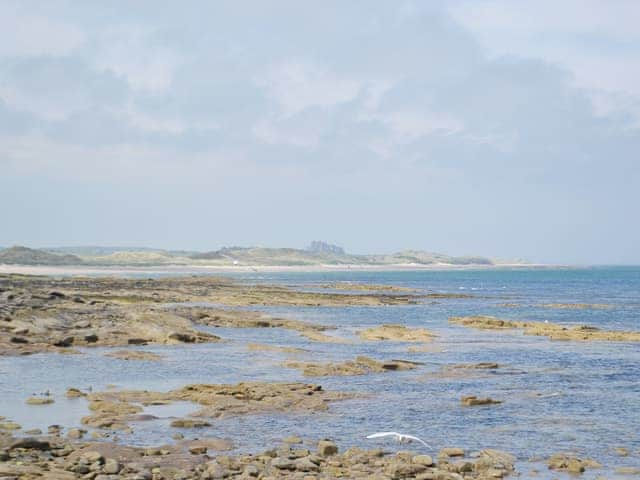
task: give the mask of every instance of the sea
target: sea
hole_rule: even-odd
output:
[[[327,437],[342,447],[383,448],[390,452],[407,449],[436,456],[441,447],[461,447],[470,453],[489,447],[515,454],[521,478],[571,478],[547,469],[545,459],[560,452],[597,460],[603,467],[586,471],[581,478],[631,478],[615,472],[618,467],[640,468],[640,343],[554,341],[545,337],[527,336],[518,330],[490,331],[472,329],[449,323],[451,316],[490,315],[505,319],[545,321],[571,326],[589,325],[608,330],[640,331],[640,267],[587,267],[583,268],[521,268],[509,269],[386,271],[256,272],[227,274],[240,282],[280,284],[312,291],[332,291],[320,287],[345,281],[407,287],[422,293],[468,293],[466,298],[428,299],[417,304],[374,307],[253,307],[269,314],[332,326],[328,333],[351,341],[343,344],[311,342],[293,331],[281,329],[244,329],[201,327],[228,340],[221,343],[180,346],[145,346],[139,348],[165,356],[160,362],[126,361],[103,356],[107,348],[86,348],[81,355],[42,354],[0,358],[0,415],[21,424],[24,430],[57,424],[80,428],[80,418],[88,413],[85,399],[66,400],[64,393],[69,386],[96,391],[108,388],[166,390],[192,383],[233,383],[245,381],[293,382],[298,381],[321,384],[324,389],[359,393],[355,399],[333,403],[326,412],[253,415],[218,419],[209,428],[183,432],[186,437],[212,437],[232,440],[236,452],[257,452],[276,446],[287,436],[296,435],[310,442]],[[360,354],[381,360],[402,359],[421,363],[415,370],[346,377],[304,377],[300,371],[282,366],[286,360],[337,362],[352,359]],[[194,413],[198,407],[186,402],[144,409],[157,419],[135,422],[131,433],[117,433],[115,441],[143,446],[171,443],[170,419]],[[437,335],[429,352],[410,352],[408,343],[360,341],[358,330],[384,324],[397,324],[428,329]],[[419,436],[433,448],[428,449],[417,444],[399,446],[388,440],[366,440],[366,435],[381,431],[394,431]],[[501,368],[460,374],[446,374],[454,364],[496,362]],[[300,354],[248,350],[247,343],[297,347],[306,351]],[[469,394],[503,401],[499,405],[464,407],[460,398]],[[46,406],[26,406],[26,397],[48,391],[57,402]],[[549,308],[548,304],[600,304],[601,308]]]

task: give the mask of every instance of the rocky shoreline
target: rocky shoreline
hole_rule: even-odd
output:
[[[92,442],[72,442],[59,436],[45,436],[17,439],[9,435],[0,436],[0,476],[3,480],[44,478],[54,480],[88,479],[96,480],[209,480],[230,478],[243,479],[276,479],[305,480],[351,478],[386,479],[453,480],[468,479],[487,480],[505,477],[514,472],[514,457],[504,452],[489,449],[475,452],[468,456],[460,449],[442,449],[436,460],[428,455],[405,451],[389,454],[380,449],[368,450],[353,448],[341,452],[333,441],[324,439],[305,446],[300,438],[291,438],[281,445],[257,454],[221,455],[211,456],[206,442],[195,442],[183,450],[175,447],[139,448]]]
[[[106,389],[98,391],[69,387],[65,396],[86,403],[88,411],[79,424],[66,429],[52,424],[46,436],[37,431],[23,431],[17,423],[0,416],[0,480],[28,479],[153,480],[284,478],[305,480],[343,478],[450,480],[503,478],[516,475],[516,458],[508,453],[490,449],[468,452],[458,448],[444,448],[433,458],[419,449],[386,451],[350,448],[341,452],[332,440],[291,438],[261,453],[222,453],[233,448],[232,440],[198,436],[222,418],[256,415],[285,415],[295,412],[307,415],[328,411],[334,403],[363,397],[356,391],[327,390],[312,382],[250,382],[231,384],[192,384],[166,391]],[[288,318],[280,318],[247,308],[254,306],[341,307],[381,307],[473,298],[468,294],[426,293],[385,285],[323,284],[317,293],[275,285],[249,284],[211,277],[141,279],[72,277],[61,279],[0,274],[0,355],[9,356],[42,353],[79,354],[92,347],[112,347],[102,355],[131,362],[163,362],[162,349],[140,350],[139,345],[169,345],[222,344],[226,339],[203,330],[207,327],[286,330],[313,342],[369,345],[396,344],[412,353],[436,353],[444,350],[437,344],[438,336],[430,330],[392,323],[357,329],[348,339],[333,334],[331,326]],[[308,358],[309,350],[285,345],[246,343],[248,351],[307,356],[288,358],[278,365],[297,370],[305,377],[343,377],[394,373],[420,369],[424,363],[390,357],[382,359],[357,354],[348,359],[319,361]],[[599,341],[640,341],[640,333],[605,331],[586,326],[566,327],[554,323],[504,320],[485,316],[451,317],[452,325],[499,331],[515,331],[562,340]],[[166,431],[172,443],[151,448],[128,446],[116,441],[118,435],[131,431],[131,424],[153,418],[144,407],[169,405],[176,402],[193,404],[193,413],[171,420]],[[416,381],[482,379],[497,372],[518,373],[515,369],[489,361],[443,365]],[[550,470],[575,474],[599,467],[598,462],[562,452],[547,459]],[[500,407],[505,399],[466,394],[455,397],[461,407],[473,411]],[[46,408],[56,400],[46,392],[24,397],[30,408]],[[339,293],[321,290],[344,290]]]
[[[425,295],[378,293],[346,293],[306,292],[273,285],[249,285],[212,277],[198,277],[146,279],[100,278],[73,277],[59,279],[18,275],[0,275],[0,355],[18,355],[42,352],[74,353],[74,347],[115,346],[158,344],[183,344],[221,341],[220,337],[202,331],[197,325],[222,326],[238,328],[283,328],[293,330],[316,342],[345,342],[346,340],[323,333],[331,327],[292,320],[274,318],[259,313],[228,308],[259,305],[270,306],[374,306],[415,304],[429,297]],[[187,306],[195,303],[212,305],[206,308]]]

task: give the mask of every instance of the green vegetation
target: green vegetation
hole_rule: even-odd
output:
[[[66,254],[57,254],[51,253],[41,250],[32,249],[20,246],[15,246],[0,251],[0,264],[40,265],[78,265],[83,263],[82,259],[74,255]]]
[[[473,256],[451,256],[423,251],[407,250],[391,254],[375,255],[359,255],[346,253],[341,247],[322,242],[314,241],[307,249],[252,247],[225,247],[218,250],[206,252],[174,251],[148,248],[96,247],[63,247],[44,249],[34,249],[18,246],[0,250],[0,264],[43,265],[127,266],[207,265],[214,266],[316,266],[322,265],[341,266],[389,266],[400,265],[404,266],[453,265],[457,266],[472,265],[489,266],[501,263],[488,258]]]

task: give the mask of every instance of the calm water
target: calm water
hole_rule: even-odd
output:
[[[20,423],[26,428],[44,428],[53,423],[76,427],[87,412],[85,400],[66,400],[63,395],[67,387],[102,389],[112,383],[119,387],[164,390],[195,382],[228,383],[250,380],[271,381],[314,381],[329,389],[370,393],[366,398],[333,404],[328,413],[252,416],[216,421],[212,428],[184,434],[232,439],[239,451],[265,449],[291,433],[307,438],[331,437],[344,446],[384,446],[394,450],[394,444],[369,443],[362,437],[375,431],[396,430],[418,435],[437,448],[457,445],[472,450],[490,446],[517,454],[524,478],[533,467],[542,470],[538,478],[561,478],[548,473],[536,460],[562,450],[594,458],[606,467],[588,472],[581,478],[619,478],[611,473],[618,466],[640,466],[640,345],[620,343],[567,343],[513,333],[483,332],[447,324],[451,315],[488,314],[505,318],[543,320],[567,324],[589,324],[608,329],[640,330],[640,268],[598,268],[565,270],[293,273],[238,275],[243,281],[278,283],[313,289],[319,284],[338,281],[385,283],[436,292],[460,292],[475,295],[473,299],[445,300],[413,306],[322,308],[265,308],[269,313],[336,326],[334,334],[355,340],[353,344],[341,345],[312,343],[290,331],[275,329],[208,329],[230,341],[217,345],[143,347],[166,356],[162,362],[129,362],[103,357],[104,349],[87,349],[84,355],[37,355],[19,358],[0,358],[0,414]],[[414,371],[363,376],[309,379],[279,365],[292,355],[247,351],[247,342],[297,346],[309,350],[298,359],[335,360],[350,359],[361,353],[379,359],[402,358],[426,363]],[[396,323],[430,329],[439,335],[435,344],[445,350],[439,353],[408,353],[406,343],[361,343],[354,335],[358,329],[385,323]],[[148,410],[161,419],[136,423],[132,435],[118,435],[123,442],[148,446],[169,441],[169,417],[186,415],[197,408],[185,404]],[[442,366],[461,362],[495,361],[505,366],[496,372],[468,378],[442,378],[437,375]],[[539,307],[545,303],[601,303],[613,305],[607,310],[560,310]],[[489,396],[505,401],[501,406],[461,408],[461,395]],[[56,396],[56,404],[49,406],[25,406],[25,397],[48,389]],[[613,449],[622,445],[631,451],[628,457],[618,457]],[[500,306],[505,303],[518,304],[518,308]]]

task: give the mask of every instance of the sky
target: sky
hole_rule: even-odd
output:
[[[234,245],[303,247],[315,239],[336,243],[355,253],[384,253],[409,248],[459,255],[470,254],[544,262],[587,264],[640,264],[640,28],[640,1],[579,0],[519,2],[509,0],[391,1],[120,1],[0,0],[0,245],[54,246],[103,245],[205,250]]]

